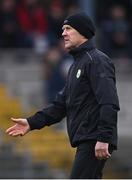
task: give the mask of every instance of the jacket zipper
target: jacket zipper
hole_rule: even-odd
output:
[[[71,100],[71,96],[72,92],[71,94],[72,86],[72,76],[75,65],[74,63],[73,66],[71,68],[69,75],[69,81],[68,85],[69,83],[68,87],[69,93],[68,102],[68,106],[70,104]]]

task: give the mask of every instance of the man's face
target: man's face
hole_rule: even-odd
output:
[[[87,40],[84,36],[83,36],[76,30],[69,25],[64,25],[62,28],[63,31],[62,35],[64,39],[64,44],[66,49],[69,50],[73,49],[79,46],[84,42]]]

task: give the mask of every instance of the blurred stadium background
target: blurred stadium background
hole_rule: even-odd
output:
[[[121,108],[119,115],[119,147],[117,152],[113,154],[112,160],[110,159],[105,169],[104,178],[121,178],[123,179],[132,178],[132,153],[131,155],[132,144],[132,84],[132,15],[131,11],[132,7],[132,0],[53,0],[1,0],[0,3],[0,178],[68,178],[74,156],[75,149],[71,149],[66,132],[66,124],[64,119],[60,124],[54,126],[30,133],[22,138],[11,138],[6,135],[5,131],[9,126],[13,124],[10,119],[12,117],[26,117],[42,108],[52,100],[57,92],[63,87],[68,70],[73,61],[72,57],[66,54],[61,37],[61,26],[64,18],[70,13],[80,10],[85,11],[95,22],[97,29],[97,35],[95,40],[98,48],[109,54],[115,63],[117,74],[117,85]]]

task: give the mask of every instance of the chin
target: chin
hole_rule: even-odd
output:
[[[67,44],[66,46],[65,44],[65,49],[67,50],[71,50],[72,48],[72,46]]]

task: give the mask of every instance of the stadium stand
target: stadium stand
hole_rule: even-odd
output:
[[[40,164],[44,166],[49,166],[49,169],[54,169],[52,168],[59,169],[69,169],[70,166],[73,158],[73,154],[74,152],[69,146],[68,140],[66,135],[65,132],[55,130],[54,128],[47,128],[38,132],[31,133],[22,138],[17,138],[15,139],[7,136],[4,131],[8,127],[12,125],[12,122],[10,121],[10,117],[20,117],[23,113],[22,108],[20,102],[17,98],[10,97],[7,92],[8,92],[5,86],[4,85],[0,85],[0,102],[1,100],[0,109],[1,109],[0,114],[0,121],[2,133],[1,140],[1,145],[0,156],[1,162],[4,162],[4,165],[2,167],[2,171],[0,171],[0,177],[3,178],[8,178],[10,177],[15,178],[32,177],[31,170],[32,172],[34,168],[31,166],[40,166]],[[30,172],[25,171],[27,164],[29,164],[29,168],[28,169]],[[23,170],[24,174],[18,172],[22,170]],[[16,168],[17,166],[17,173],[14,172]],[[47,175],[43,174],[42,174],[44,178]],[[5,161],[9,161],[7,164]],[[8,171],[8,176],[6,172],[6,171]],[[11,162],[10,161],[10,159],[12,159]]]

